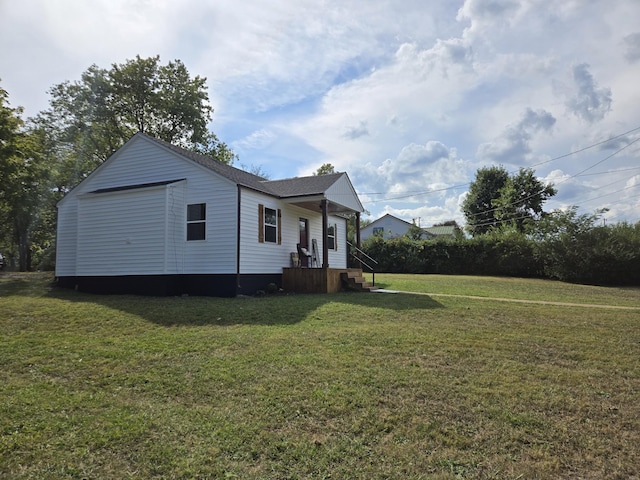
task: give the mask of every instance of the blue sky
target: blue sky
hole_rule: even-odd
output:
[[[422,227],[449,220],[465,223],[459,206],[478,168],[500,164],[510,171],[531,166],[542,181],[555,183],[559,194],[546,204],[546,210],[578,205],[584,214],[608,207],[607,222],[640,221],[640,8],[639,0],[335,0],[214,0],[24,0],[20,2],[0,1],[0,78],[13,106],[23,106],[28,117],[48,107],[48,88],[65,80],[76,80],[92,64],[107,68],[137,56],[161,55],[161,62],[182,59],[191,74],[207,77],[210,99],[215,111],[211,128],[241,156],[236,167],[258,167],[273,179],[310,174],[325,162],[347,172],[372,220],[388,212],[408,221],[419,219]]]

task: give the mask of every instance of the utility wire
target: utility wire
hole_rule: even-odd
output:
[[[584,173],[608,160],[613,157],[627,148],[640,141],[640,137],[623,147],[617,150],[603,159],[573,175],[567,177],[559,182],[557,184],[561,184],[571,179],[575,178],[584,174]],[[473,217],[489,213],[494,212],[503,208],[511,206],[515,206],[540,194],[541,193],[537,192],[528,196],[524,198],[511,203],[504,206],[482,211],[471,215],[469,215]],[[491,223],[495,223],[493,220]]]
[[[614,194],[622,192],[629,189],[639,187],[640,185],[640,184],[636,184],[621,189],[616,191],[601,195],[602,196],[595,197],[584,201],[581,203],[586,203],[606,197]]]
[[[577,154],[602,145],[630,134],[636,131],[640,130],[640,126],[628,131],[614,136],[608,139],[592,144],[588,146],[547,160],[533,165],[526,168],[531,168],[555,161]],[[372,200],[370,203],[375,203],[383,201],[388,201],[409,198],[415,196],[425,195],[469,186],[473,182],[468,182],[466,183],[438,189],[408,191],[406,194],[398,196],[384,198]],[[384,195],[388,192],[359,192],[358,195]],[[630,146],[634,142],[626,146]],[[515,171],[510,172],[514,173]]]

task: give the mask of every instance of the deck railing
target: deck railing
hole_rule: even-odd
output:
[[[372,285],[376,286],[375,285],[375,267],[369,264],[363,260],[360,256],[356,255],[353,250],[354,250],[359,254],[365,257],[368,261],[377,265],[378,262],[363,251],[349,242],[347,240],[347,243],[351,250],[350,253],[361,265],[367,267],[372,274]]]

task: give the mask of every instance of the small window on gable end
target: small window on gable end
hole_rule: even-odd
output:
[[[189,204],[187,207],[187,241],[200,240],[205,240],[206,236],[206,203],[200,203],[198,204]]]

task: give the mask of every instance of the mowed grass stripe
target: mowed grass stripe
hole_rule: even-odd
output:
[[[0,477],[17,478],[630,478],[638,475],[640,435],[639,312],[471,300],[455,297],[356,294],[296,295],[238,299],[101,296],[51,289],[48,276],[29,275],[0,278]],[[482,294],[509,290],[510,279],[483,286],[483,279],[475,278]],[[629,301],[629,290],[622,291],[618,302],[615,289],[609,294],[611,305]],[[558,284],[550,281],[550,296],[557,296]]]

